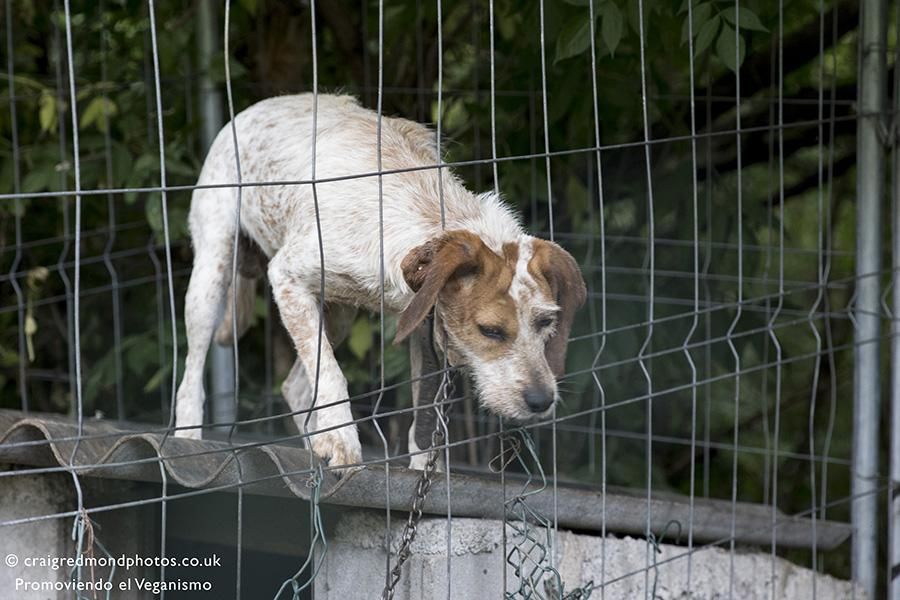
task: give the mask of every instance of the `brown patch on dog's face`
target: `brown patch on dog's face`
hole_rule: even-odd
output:
[[[425,317],[436,304],[440,304],[440,315],[445,327],[453,331],[466,346],[481,355],[491,357],[502,353],[505,342],[515,339],[518,325],[515,316],[515,305],[508,292],[513,275],[514,265],[490,250],[478,236],[465,231],[451,231],[436,239],[414,249],[405,257],[401,265],[405,280],[417,294],[401,316],[395,343],[403,340]]]
[[[575,308],[583,301],[583,292],[579,300],[577,283],[583,284],[573,259],[555,244],[524,236],[517,242],[504,244],[499,255],[489,249],[478,236],[464,231],[452,231],[411,251],[402,264],[405,280],[417,294],[400,318],[396,342],[401,340],[419,325],[433,306],[447,338],[448,355],[469,367],[483,404],[497,414],[520,419],[548,415],[557,397],[555,375],[561,374],[567,338]]]
[[[544,294],[560,307],[555,335],[547,343],[546,354],[549,365],[557,377],[564,375],[567,344],[576,311],[586,300],[586,287],[578,266],[572,256],[555,243],[543,240],[535,239],[533,243],[534,247],[532,258],[528,265],[528,271],[541,288]]]
[[[478,267],[471,272],[455,278],[446,285],[439,299],[439,314],[444,327],[451,335],[459,348],[465,348],[466,355],[473,355],[480,360],[494,360],[508,352],[519,334],[515,303],[509,294],[509,288],[513,277],[514,267],[482,244],[478,254]]]

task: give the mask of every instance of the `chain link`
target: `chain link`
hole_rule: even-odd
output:
[[[393,600],[395,588],[400,579],[402,572],[402,567],[411,555],[411,546],[417,534],[417,529],[422,517],[425,502],[432,485],[438,462],[442,451],[441,447],[444,442],[444,433],[443,429],[446,425],[447,414],[446,409],[447,403],[453,393],[452,373],[445,373],[439,393],[442,402],[433,408],[437,413],[437,417],[432,435],[432,443],[426,464],[418,479],[412,505],[401,538],[397,562],[391,571],[390,578],[381,595],[382,600]]]

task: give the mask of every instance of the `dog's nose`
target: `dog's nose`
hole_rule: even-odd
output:
[[[526,404],[533,413],[540,413],[545,411],[552,406],[554,399],[554,395],[548,390],[540,387],[530,386],[523,391],[523,398]]]

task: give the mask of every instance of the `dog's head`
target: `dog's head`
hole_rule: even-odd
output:
[[[472,373],[482,404],[499,415],[519,419],[547,416],[558,397],[556,378],[564,373],[567,342],[575,313],[586,297],[585,285],[577,264],[569,254],[555,243],[523,235],[517,242],[504,244],[501,254],[493,253],[478,236],[466,231],[449,231],[440,237],[412,250],[402,262],[403,275],[416,295],[400,316],[395,343],[403,340],[421,324],[433,307],[446,337],[448,356],[454,366],[467,366]]]

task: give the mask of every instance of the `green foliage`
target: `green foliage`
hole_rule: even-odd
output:
[[[498,187],[532,232],[548,237],[552,211],[555,238],[578,258],[593,296],[575,323],[568,378],[563,385],[564,415],[584,414],[559,423],[567,439],[558,463],[563,475],[599,482],[601,397],[606,404],[608,481],[615,485],[643,486],[647,459],[644,442],[633,439],[647,428],[647,387],[664,394],[653,397],[653,433],[682,441],[653,444],[653,488],[688,492],[690,465],[707,459],[689,454],[690,433],[708,430],[712,444],[731,444],[736,407],[742,444],[771,449],[776,383],[773,363],[778,344],[785,360],[780,385],[782,451],[808,453],[808,425],[816,341],[810,323],[788,324],[814,306],[819,202],[831,210],[832,281],[852,274],[854,171],[840,170],[824,198],[805,183],[817,172],[820,151],[817,127],[785,126],[784,188],[794,190],[779,209],[774,135],[762,130],[770,121],[769,63],[779,17],[774,2],[705,0],[645,0],[640,15],[637,2],[618,0],[546,1],[543,25],[536,4],[494,0],[494,55],[489,54],[488,8],[480,3],[443,3],[443,94],[438,107],[436,4],[389,0],[384,3],[384,113],[435,122],[440,109],[446,161],[473,161],[455,171],[476,192],[494,188],[493,167],[477,161],[491,156],[492,141],[500,158],[531,156],[497,164]],[[117,380],[124,386],[128,419],[167,419],[175,345],[184,358],[183,333],[171,339],[164,247],[160,157],[146,3],[134,0],[76,5],[73,23],[82,189],[130,189],[126,192],[83,197],[83,258],[82,344],[86,407],[114,416]],[[73,200],[69,197],[0,203],[0,228],[5,248],[14,244],[16,215],[21,216],[22,239],[33,243],[20,260],[25,347],[20,349],[18,299],[8,290],[0,317],[0,401],[5,408],[18,406],[18,362],[25,354],[34,409],[64,411],[72,405],[69,375],[71,310],[64,300],[72,279]],[[74,188],[70,104],[61,44],[61,13],[13,2],[20,188],[29,194]],[[243,0],[232,5],[230,66],[236,111],[264,97],[311,89],[309,10],[303,3]],[[219,53],[206,65],[197,58],[195,3],[157,3],[166,180],[170,186],[193,184],[202,163],[200,76],[205,73],[222,88],[225,60]],[[317,11],[319,90],[353,92],[370,108],[377,104],[378,2]],[[387,319],[382,340],[378,318],[361,313],[337,352],[353,394],[370,394],[382,382],[397,386],[356,403],[357,416],[409,403],[408,354],[392,344],[394,323]],[[257,324],[241,342],[241,417],[265,415],[258,397],[276,392],[294,360],[273,305],[258,301]],[[815,98],[819,85],[855,86],[855,33],[826,49],[824,82],[816,59],[792,61],[785,77],[785,98]],[[191,257],[186,226],[189,193],[166,193],[178,324]],[[837,350],[817,386],[814,445],[822,451],[832,392],[846,394],[850,352]],[[787,512],[807,509],[809,462],[780,458],[779,507]],[[740,455],[741,499],[762,501],[771,465],[760,451]],[[730,497],[731,455],[714,447],[706,463],[710,496]],[[818,1],[796,0],[785,7],[783,38],[788,41],[818,19]],[[0,188],[14,189],[10,111],[0,111]],[[805,251],[785,254],[783,279],[794,291],[783,298],[775,339],[767,333],[780,281],[777,245],[782,224],[787,247]],[[831,453],[846,457],[849,402],[838,404]],[[737,70],[742,73],[742,135],[734,136],[734,102],[718,99],[732,94]],[[835,160],[853,153],[853,133],[836,125]],[[785,105],[797,123],[816,119],[815,106],[805,102]],[[848,286],[835,286],[825,298],[837,313],[853,294]],[[831,321],[834,345],[846,344],[853,328],[837,316]],[[655,260],[653,334],[648,338],[649,259]],[[544,31],[548,113],[543,113],[540,35]],[[656,141],[649,147],[653,206],[648,201],[644,135]],[[596,123],[590,67],[593,31],[598,95]],[[495,67],[496,138],[492,140],[490,75]],[[116,353],[112,312],[117,301],[121,309],[121,340]],[[694,270],[698,271],[701,315],[693,324]],[[829,489],[844,496],[847,477],[830,473]],[[109,244],[120,286],[116,289],[103,257]],[[649,381],[634,358],[647,342]],[[692,90],[696,107],[697,142],[690,143]],[[733,304],[739,294],[759,300],[738,313]],[[452,417],[453,438],[468,434],[462,417]],[[648,132],[643,124],[642,71],[646,77]],[[549,174],[543,160],[545,119],[551,157]],[[744,144],[741,174],[736,171],[736,143]],[[487,430],[494,422],[484,414],[471,426]],[[361,427],[369,442],[382,444],[369,425]],[[13,253],[6,250],[3,273],[12,268]],[[655,244],[648,243],[650,217],[655,225]],[[741,230],[738,226],[737,191],[742,197]],[[115,213],[115,240],[105,229]],[[9,106],[9,92],[2,87],[0,105]],[[595,154],[595,127],[604,150]],[[266,318],[274,344],[266,348]],[[736,355],[744,370],[735,382]],[[691,388],[692,360],[699,385]],[[700,253],[692,252],[696,225]],[[707,84],[716,98],[706,105]],[[589,371],[595,367],[602,395]],[[696,401],[699,423],[690,421]],[[813,322],[823,332],[823,316]]]
[[[753,31],[765,33],[769,31],[762,23],[759,16],[749,8],[741,6],[737,11],[734,6],[720,1],[701,2],[690,6],[685,0],[678,12],[684,15],[681,31],[681,40],[683,44],[688,41],[689,32],[693,32],[695,57],[701,57],[716,39],[716,55],[729,70],[735,71],[743,62],[746,51],[746,34],[738,35],[737,30]],[[687,17],[690,11],[692,18]]]

